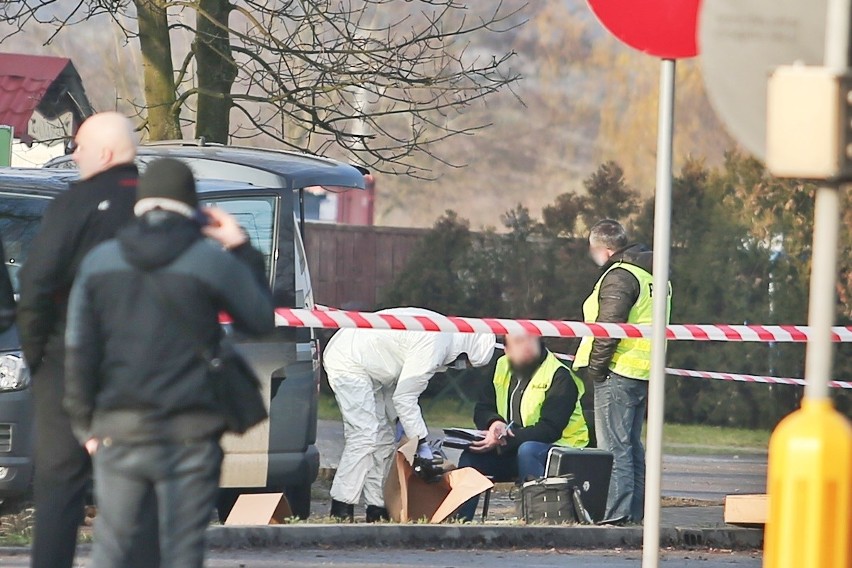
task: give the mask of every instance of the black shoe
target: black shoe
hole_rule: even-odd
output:
[[[384,507],[380,507],[371,505],[368,505],[366,509],[366,523],[374,523],[382,521],[390,521],[388,510]]]
[[[629,516],[624,516],[601,520],[598,524],[600,525],[615,526],[625,526],[630,524],[630,520]]]
[[[331,505],[330,517],[334,518],[340,522],[347,522],[351,523],[354,522],[354,505],[341,502],[333,499]]]

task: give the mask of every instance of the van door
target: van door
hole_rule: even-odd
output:
[[[247,233],[253,246],[263,254],[270,285],[275,291],[277,283],[280,287],[279,296],[293,297],[292,276],[280,280],[275,260],[280,256],[279,243],[280,194],[276,192],[266,193],[259,189],[257,192],[235,191],[231,194],[201,194],[202,204],[221,208],[234,216]],[[225,454],[221,482],[221,487],[237,487],[241,488],[266,487],[269,464],[270,421],[267,420],[240,436],[230,434],[223,437],[222,444]],[[238,341],[240,350],[251,364],[261,381],[264,399],[270,404],[273,374],[296,356],[292,343],[282,343],[275,336],[258,340]],[[291,236],[288,251],[293,247]],[[283,255],[292,258],[292,252]]]

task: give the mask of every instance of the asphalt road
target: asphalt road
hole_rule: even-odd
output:
[[[261,551],[257,552],[246,551],[211,553],[206,566],[213,568],[261,568],[284,567],[316,568],[325,567],[372,568],[404,567],[409,568],[492,568],[498,566],[522,566],[526,568],[572,568],[589,567],[612,568],[637,568],[641,566],[640,552],[619,552],[595,553],[571,551],[556,551],[534,552],[524,551],[504,552],[396,550],[364,549],[338,551],[318,550]],[[761,564],[761,556],[753,554],[678,552],[665,554],[661,566],[675,568],[758,568]],[[5,556],[0,553],[0,565],[4,568],[24,568],[29,566],[27,556]],[[80,568],[90,566],[84,556],[77,564]]]
[[[663,462],[663,473],[662,492],[664,496],[718,501],[723,500],[726,495],[735,494],[766,493],[766,477],[767,455],[730,455],[665,455]]]
[[[210,555],[207,565],[212,568],[331,567],[368,568],[404,567],[409,568],[491,568],[495,566],[523,566],[527,568],[564,567],[641,568],[641,558],[638,552],[539,551],[438,551],[374,549],[353,550],[304,550],[215,552]],[[726,494],[765,493],[766,457],[761,455],[665,455],[664,460],[663,491],[664,496],[721,501]],[[662,566],[696,568],[759,567],[761,563],[760,555],[693,552],[666,552]],[[342,450],[342,424],[334,421],[319,421],[318,441],[323,467],[336,467]],[[25,555],[5,555],[0,551],[0,568],[24,568],[29,566],[29,557]],[[700,526],[691,519],[684,518],[673,524],[681,526]],[[700,511],[722,519],[720,507]],[[85,553],[76,566],[84,568],[88,565]],[[676,513],[700,508],[673,508]]]
[[[720,501],[728,494],[766,493],[766,455],[729,455],[665,455],[663,467],[663,496],[705,500]],[[336,468],[342,452],[343,442],[342,422],[321,420],[318,426],[318,440],[317,445],[320,451],[322,467]],[[432,431],[433,436],[440,436],[441,431]],[[449,450],[448,452],[451,461],[455,457]]]

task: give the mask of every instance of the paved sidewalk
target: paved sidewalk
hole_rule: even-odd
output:
[[[317,548],[300,550],[226,551],[214,551],[208,557],[207,565],[213,568],[237,568],[241,567],[262,568],[294,567],[303,568],[339,567],[358,568],[387,568],[404,566],[410,568],[491,568],[497,566],[522,566],[526,568],[583,568],[591,566],[598,568],[641,568],[641,557],[638,552],[626,551],[594,552],[562,549],[542,551],[447,550],[397,549],[376,550],[363,548],[342,550]],[[761,556],[755,553],[699,552],[668,551],[662,554],[662,566],[674,568],[760,568]],[[25,568],[29,566],[28,554],[5,554],[0,551],[0,565],[4,568]],[[88,566],[88,554],[82,553],[78,559],[80,566]]]
[[[661,511],[661,526],[666,527],[693,528],[703,529],[708,528],[719,528],[729,526],[724,523],[724,507],[720,506],[685,506],[683,507],[663,507]]]
[[[661,526],[671,528],[717,529],[729,527],[723,521],[724,510],[723,506],[715,504],[707,504],[667,506],[670,502],[665,502],[662,511]],[[488,518],[486,522],[489,526],[498,525],[515,525],[517,522],[514,498],[517,492],[508,484],[498,484],[493,491],[490,505]],[[313,487],[312,518],[317,519],[327,518],[330,511],[330,498],[328,494],[329,480],[320,480]],[[365,515],[364,506],[357,506],[356,511],[356,519],[363,521]],[[477,513],[476,522],[480,519],[481,508]]]
[[[767,457],[765,453],[742,453],[723,455],[664,455],[663,474],[663,496],[688,499],[707,500],[721,503],[727,494],[741,494],[766,493],[766,477]],[[321,467],[327,470],[336,470],[343,447],[343,433],[342,422],[321,420],[318,425],[318,437],[317,444],[321,457]],[[450,460],[457,461],[459,451],[448,450]],[[440,437],[442,432],[433,428],[429,433],[435,437]]]
[[[450,524],[435,525],[421,524],[363,524],[321,525],[304,524],[255,527],[212,527],[208,533],[208,542],[215,548],[231,549],[271,547],[296,548],[326,547],[330,549],[346,549],[364,546],[395,548],[453,549],[531,549],[574,548],[589,550],[640,549],[643,541],[643,527],[565,526],[550,525]],[[662,548],[691,549],[757,550],[763,545],[763,534],[762,530],[735,528],[682,528],[662,527],[661,532]]]
[[[416,524],[341,525],[327,523],[330,500],[328,490],[342,446],[342,428],[340,423],[321,420],[319,442],[324,468],[313,490],[312,524],[248,527],[210,527],[209,536],[210,545],[219,550],[325,549],[331,551],[345,551],[367,546],[403,550],[407,549],[540,550],[573,548],[611,550],[640,548],[642,544],[642,527],[554,526],[526,526],[516,521],[513,484],[498,484],[493,495],[487,523],[430,525]],[[763,531],[724,525],[721,497],[728,493],[762,492],[765,484],[765,455],[732,456],[666,456],[665,495],[662,512],[661,535],[662,546],[679,550],[705,550],[712,549],[757,550],[763,545]],[[5,554],[25,555],[26,549],[0,549],[0,565],[7,566]],[[742,557],[731,563],[738,565],[755,565],[753,557],[741,564]],[[365,566],[358,563],[336,562],[328,565]],[[364,507],[357,507],[356,518],[364,519]],[[682,565],[670,557],[671,565]],[[613,563],[619,567],[633,564]],[[316,565],[326,565],[320,559]]]
[[[662,527],[671,528],[708,529],[725,529],[722,504],[725,496],[731,494],[765,493],[767,456],[763,453],[736,455],[664,455]],[[321,420],[318,426],[318,445],[321,456],[321,480],[314,485],[313,516],[328,516],[329,506],[328,488],[341,454],[343,445],[342,422]],[[500,484],[493,493],[488,520],[489,524],[505,524],[516,520],[515,507],[510,484]],[[457,460],[459,452],[450,450],[448,454],[451,460]],[[364,518],[363,506],[356,509],[356,518]],[[433,429],[431,435],[439,438],[442,431]],[[670,506],[666,505],[696,505],[692,506]]]

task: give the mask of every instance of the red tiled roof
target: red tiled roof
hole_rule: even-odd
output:
[[[28,144],[33,140],[28,133],[28,124],[33,112],[39,105],[45,93],[70,62],[71,60],[64,58],[5,53],[0,53],[0,124],[14,126],[15,137]]]

